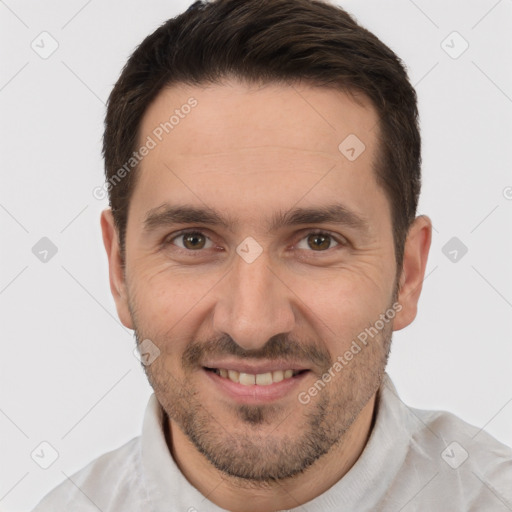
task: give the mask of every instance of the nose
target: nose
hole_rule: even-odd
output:
[[[293,306],[295,296],[275,269],[270,266],[269,259],[264,251],[255,261],[249,263],[239,256],[235,255],[232,268],[222,285],[217,291],[218,295],[213,320],[213,326],[217,333],[226,333],[241,347],[247,350],[257,350],[264,346],[270,338],[278,334],[289,333],[293,330],[295,323],[295,317]]]

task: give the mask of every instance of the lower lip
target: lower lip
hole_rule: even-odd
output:
[[[264,386],[260,385],[253,385],[247,386],[234,382],[228,378],[222,377],[216,373],[203,368],[202,370],[205,374],[207,378],[225,394],[234,399],[240,403],[249,404],[257,404],[271,402],[285,397],[293,392],[310,372],[306,371],[290,378],[284,379],[279,382]]]

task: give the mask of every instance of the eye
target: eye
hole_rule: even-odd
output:
[[[200,231],[186,231],[172,237],[164,242],[167,244],[173,244],[184,250],[193,251],[204,249],[211,248],[213,244],[209,238]],[[173,242],[177,240],[183,241],[181,245]],[[210,246],[207,246],[207,241],[210,241]]]
[[[310,249],[316,252],[325,252],[329,249],[334,248],[330,246],[334,241],[336,245],[345,245],[347,244],[340,239],[339,242],[334,236],[329,233],[321,231],[313,231],[306,234],[297,245],[296,247],[302,250],[306,249]]]
[[[211,249],[214,245],[210,238],[201,231],[197,230],[189,230],[174,235],[164,241],[164,245],[174,245],[183,250],[189,252],[199,252],[204,249]],[[295,247],[301,250],[311,250],[315,252],[326,252],[330,249],[339,245],[344,246],[348,243],[341,237],[338,238],[328,232],[316,230],[306,233]],[[337,245],[332,246],[333,242]]]

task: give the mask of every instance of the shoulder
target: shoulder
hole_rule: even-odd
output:
[[[501,507],[512,507],[512,449],[499,441],[482,429],[468,423],[454,414],[444,411],[432,411],[408,408],[417,426],[412,432],[407,460],[409,468],[416,468],[421,465],[429,469],[423,476],[431,488],[429,493],[433,501],[439,500],[439,504],[452,504],[466,509],[483,507],[487,510],[501,510]]]
[[[146,502],[140,452],[140,437],[136,437],[120,447],[104,454],[94,460],[83,468],[67,478],[44,497],[32,512],[51,512],[72,510],[76,512],[85,512],[101,510],[105,512],[120,510],[128,512],[132,510],[141,510]]]
[[[501,461],[505,462],[508,469],[512,468],[512,449],[499,441],[484,430],[469,423],[452,413],[445,411],[436,411],[416,409],[409,407],[410,413],[417,418],[417,427],[413,434],[413,439],[425,444],[441,449],[440,455],[445,458],[450,458],[452,450],[461,466],[467,461],[471,463],[479,462],[480,467],[485,466],[489,463],[496,465]]]

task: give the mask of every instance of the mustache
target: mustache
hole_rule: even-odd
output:
[[[201,364],[205,359],[213,357],[230,356],[242,359],[263,360],[290,360],[313,364],[318,367],[327,370],[332,364],[330,354],[325,350],[315,345],[308,345],[293,341],[285,333],[271,337],[264,346],[255,350],[247,350],[240,346],[228,335],[223,335],[217,338],[203,342],[193,342],[187,346],[182,356],[182,364],[184,368],[194,368]]]

